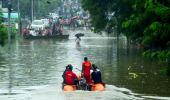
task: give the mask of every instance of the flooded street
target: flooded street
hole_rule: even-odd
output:
[[[0,100],[88,100],[141,100],[145,99],[158,100],[170,100],[170,78],[163,76],[159,75],[159,70],[163,65],[147,59],[142,58],[140,55],[140,50],[133,47],[127,48],[126,38],[122,36],[118,41],[116,37],[105,37],[92,33],[89,31],[80,31],[85,33],[85,35],[82,39],[80,45],[76,45],[74,34],[78,32],[78,31],[70,31],[70,36],[68,40],[20,40],[12,43],[10,53],[7,47],[1,48],[0,59]],[[74,68],[81,69],[81,65],[85,56],[87,56],[91,62],[96,64],[101,69],[102,73],[103,80],[106,84],[106,91],[100,92],[79,91],[71,92],[63,92],[61,88],[62,78],[62,74],[65,69],[65,65],[71,64],[74,66],[72,70],[78,74],[79,76],[80,72]]]

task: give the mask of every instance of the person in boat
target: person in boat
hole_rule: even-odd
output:
[[[78,83],[78,78],[76,74],[71,70],[73,70],[73,66],[70,64],[69,64],[66,69],[66,71],[65,71],[63,76],[64,78],[64,84],[69,85],[77,85]]]
[[[65,79],[65,74],[68,69],[68,65],[67,65],[62,75],[63,79],[62,86],[62,90],[64,87],[65,82],[66,84]]]
[[[68,65],[67,65],[62,75],[63,79],[63,83],[65,83],[65,74],[68,69]]]
[[[84,57],[84,62],[82,64],[82,76],[86,79],[86,83],[89,85],[93,84],[92,83],[90,72],[91,68],[91,62],[87,60],[89,59],[86,57]]]
[[[102,81],[101,72],[99,68],[94,64],[92,64],[92,69],[91,78],[94,84],[100,83],[104,83]]]

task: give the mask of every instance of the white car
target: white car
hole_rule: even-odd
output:
[[[45,29],[45,25],[43,21],[41,20],[34,20],[31,25],[30,27],[32,27],[30,28],[36,31],[44,30]]]
[[[49,19],[41,19],[46,27],[50,26],[49,25]]]

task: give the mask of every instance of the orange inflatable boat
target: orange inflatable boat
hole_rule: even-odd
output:
[[[93,84],[91,87],[91,91],[104,91],[105,89],[105,83],[96,83],[98,84]],[[65,85],[63,89],[63,91],[73,91],[78,90],[77,86],[75,85]]]
[[[92,91],[104,91],[105,89],[105,83],[96,83],[98,84],[93,84],[91,90]]]
[[[63,91],[73,91],[77,90],[77,89],[76,85],[65,85],[63,89]]]
[[[88,89],[90,88],[87,88],[87,85],[85,79],[80,76],[78,77],[79,83],[79,85],[78,86],[74,85],[67,85],[65,84],[63,88],[63,91],[72,91],[79,90],[83,90],[88,91],[86,90],[97,91],[104,91],[105,89],[105,83],[101,82],[102,83],[92,84],[89,86],[92,88]]]

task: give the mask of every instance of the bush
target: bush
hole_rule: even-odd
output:
[[[1,23],[0,25],[0,45],[2,45],[2,47],[5,43],[7,39],[7,30]]]

